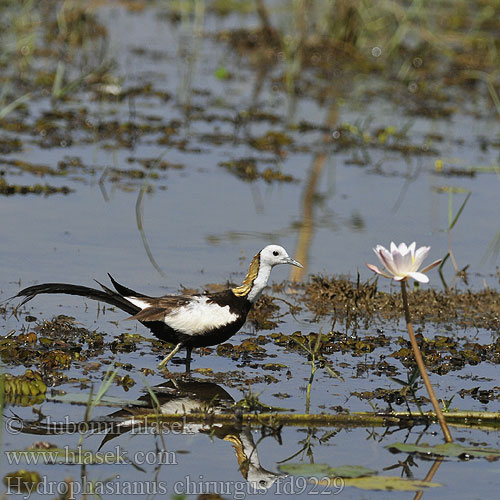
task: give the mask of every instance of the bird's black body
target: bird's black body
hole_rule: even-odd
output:
[[[249,311],[266,286],[272,267],[278,264],[289,264],[302,267],[299,263],[290,258],[283,247],[269,244],[254,257],[242,285],[216,293],[188,295],[167,295],[160,297],[152,297],[137,292],[118,283],[109,275],[115,290],[109,288],[98,282],[102,290],[79,285],[60,283],[47,283],[24,288],[15,297],[25,297],[20,306],[40,294],[57,294],[61,293],[86,297],[115,306],[131,315],[130,319],[138,320],[162,341],[175,344],[175,348],[170,353],[160,364],[161,369],[182,347],[187,349],[186,366],[189,371],[190,354],[193,348],[214,345],[224,342],[232,336],[244,325]]]
[[[177,306],[186,305],[193,296],[169,296],[154,298],[139,293],[120,284],[109,275],[116,292],[99,283],[103,290],[96,289],[84,286],[61,283],[49,283],[31,286],[20,291],[15,297],[25,297],[20,305],[24,304],[39,294],[67,294],[85,297],[115,306],[131,315],[145,326],[159,339],[165,342],[176,344],[182,341],[184,347],[189,348],[206,347],[224,342],[234,335],[243,325],[253,304],[244,297],[239,297],[234,294],[231,289],[205,295],[209,301],[222,307],[229,306],[229,310],[239,318],[235,321],[201,335],[196,336],[184,334],[172,328],[160,320],[148,320],[147,311],[150,317],[160,311],[162,303],[174,301]],[[144,298],[152,302],[152,307],[147,310],[143,310],[126,299],[125,296],[132,296]]]

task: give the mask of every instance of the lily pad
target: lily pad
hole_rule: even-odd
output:
[[[328,477],[356,478],[374,475],[376,471],[362,466],[354,465],[345,465],[337,467],[332,467],[326,464],[291,463],[289,464],[284,464],[279,466],[280,471],[296,476],[317,477],[323,478]]]
[[[296,476],[317,477],[323,477],[328,476],[331,469],[330,465],[324,464],[293,463],[279,465],[278,469],[282,472]]]
[[[443,486],[438,483],[432,483],[420,480],[410,480],[399,477],[391,476],[381,476],[377,475],[377,471],[361,466],[355,465],[347,465],[336,467],[332,467],[326,464],[319,464],[292,463],[279,466],[280,471],[296,476],[319,477],[318,485],[331,486],[338,487],[338,482],[334,480],[341,477],[344,486],[351,486],[366,490],[395,491],[417,491],[425,488]]]
[[[443,484],[427,482],[422,480],[408,479],[404,479],[400,477],[392,476],[381,476],[377,475],[373,476],[354,478],[347,478],[343,480],[344,486],[350,486],[366,490],[391,491],[418,491],[427,488],[443,486],[441,485]],[[326,486],[330,485],[330,481],[326,480],[320,480],[318,484]],[[333,485],[338,486],[338,484],[331,483]]]
[[[465,460],[473,458],[485,458],[489,460],[498,460],[500,457],[500,450],[492,448],[480,448],[463,446],[457,443],[450,443],[440,444],[433,446],[424,443],[419,445],[400,443],[385,446],[392,452],[416,453],[428,456],[456,457]]]

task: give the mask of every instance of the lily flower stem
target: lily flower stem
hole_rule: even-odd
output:
[[[414,332],[409,309],[406,287],[406,281],[402,279],[401,284],[402,296],[406,322],[415,359],[435,412],[442,429],[443,434],[446,442],[450,444],[453,440],[440,406],[430,381]]]
[[[315,353],[312,353],[311,370],[311,372],[307,387],[306,398],[306,409],[305,413],[308,414],[310,411],[310,404],[311,390],[316,370],[316,364]]]
[[[443,457],[438,457],[434,462],[423,481],[428,482],[430,482],[433,478],[440,466],[443,461]],[[422,491],[417,492],[413,500],[420,500],[424,494],[424,490],[420,490]]]

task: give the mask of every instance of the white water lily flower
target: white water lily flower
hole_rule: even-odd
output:
[[[376,266],[371,264],[366,264],[369,269],[387,278],[394,279],[397,281],[403,281],[412,278],[422,283],[426,283],[430,280],[424,273],[440,264],[442,259],[437,260],[420,271],[418,271],[422,263],[427,256],[431,247],[427,246],[421,247],[415,250],[416,246],[415,242],[408,246],[404,243],[400,243],[398,247],[394,242],[391,242],[390,251],[378,244],[373,250],[387,271],[381,270]]]

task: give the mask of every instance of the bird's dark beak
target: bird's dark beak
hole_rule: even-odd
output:
[[[303,265],[299,263],[299,262],[289,257],[288,257],[286,261],[286,263],[300,268],[303,268]]]

